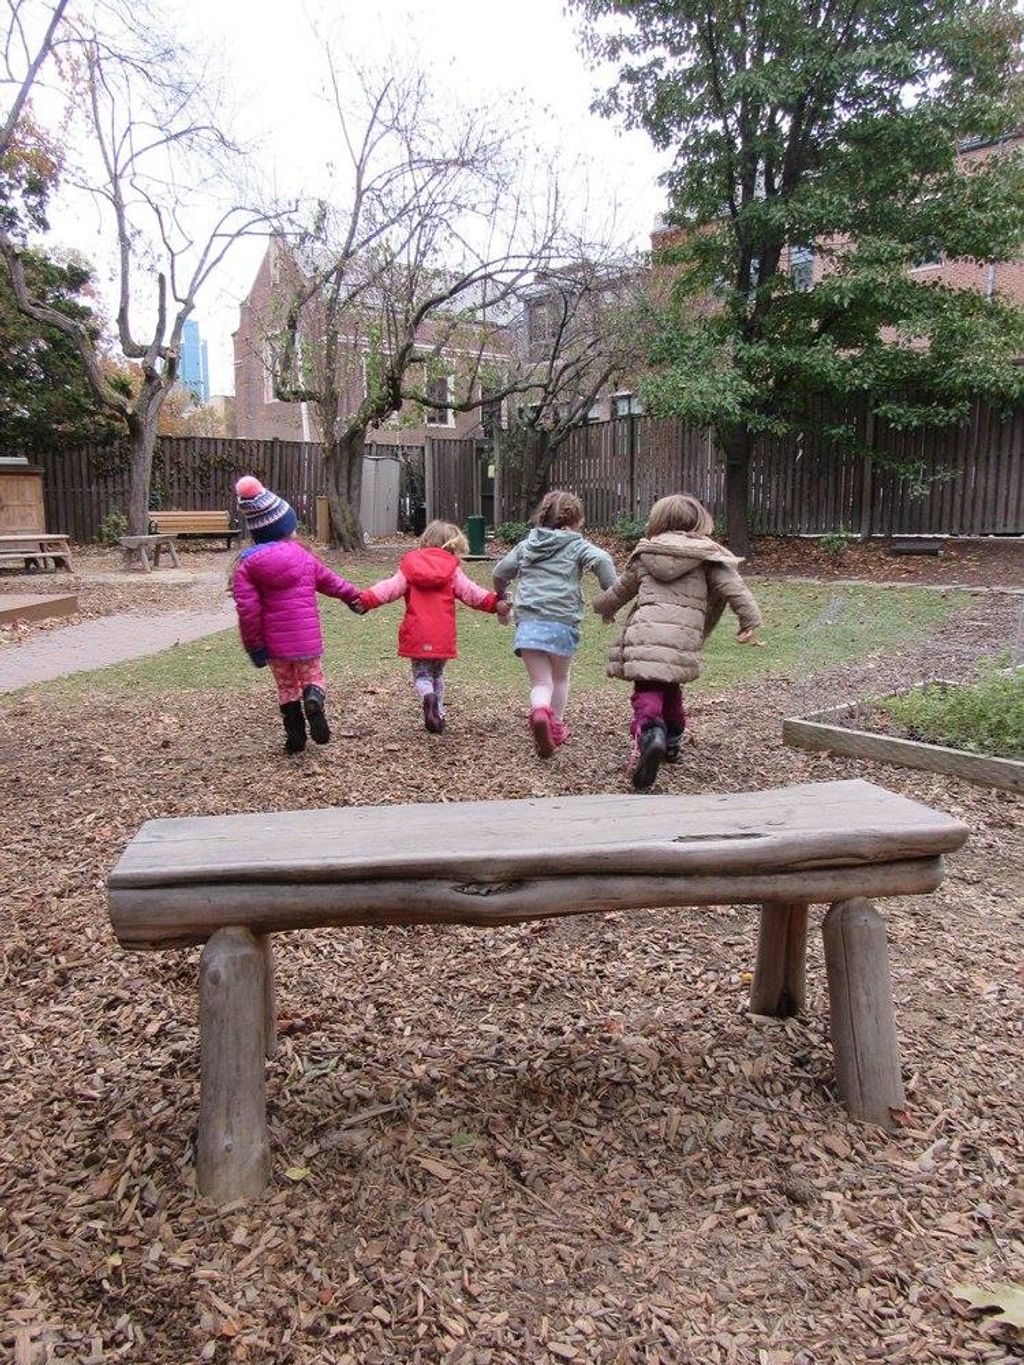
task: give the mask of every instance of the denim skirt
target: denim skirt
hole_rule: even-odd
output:
[[[524,649],[540,651],[554,655],[572,657],[578,649],[580,638],[580,629],[564,623],[530,617],[522,620],[517,624],[513,651],[519,656]]]

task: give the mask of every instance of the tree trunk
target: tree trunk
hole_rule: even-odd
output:
[[[326,455],[326,467],[332,526],[332,544],[350,552],[361,549],[364,543],[360,517],[365,427],[352,432],[347,432],[329,446]]]
[[[536,458],[531,471],[524,471],[523,495],[521,506],[521,516],[524,521],[529,519],[541,499],[548,490],[551,468],[558,446],[552,443],[550,433],[542,428],[537,430]],[[532,443],[527,442],[527,455],[529,455]]]
[[[726,538],[730,549],[739,557],[746,557],[750,550],[748,522],[749,500],[749,479],[752,441],[749,429],[744,424],[717,430],[718,439],[725,456],[725,494]]]
[[[149,507],[153,461],[157,432],[159,405],[151,403],[139,403],[139,410],[131,415],[128,420],[130,451],[130,469],[127,517],[128,521],[128,533],[132,535],[146,535],[149,529]]]

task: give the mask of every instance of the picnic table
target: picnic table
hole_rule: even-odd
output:
[[[55,534],[34,532],[0,534],[0,565],[20,563],[25,569],[47,567],[55,572],[59,563],[68,573],[73,572],[68,536],[64,534]]]
[[[108,879],[109,908],[113,930],[124,949],[175,949],[205,942],[200,969],[201,1090],[197,1158],[198,1189],[221,1202],[261,1192],[269,1177],[264,1057],[274,1054],[276,1017],[271,935],[316,927],[448,923],[486,928],[579,913],[726,904],[760,906],[760,929],[749,1005],[754,1014],[784,1016],[803,1010],[808,906],[829,905],[822,926],[838,1090],[852,1115],[890,1127],[904,1097],[892,1002],[884,921],[868,898],[928,894],[943,880],[943,855],[963,844],[968,830],[953,818],[862,780],[741,793],[643,797],[620,795],[311,810],[152,820],[141,826]],[[624,919],[621,934],[638,931]]]

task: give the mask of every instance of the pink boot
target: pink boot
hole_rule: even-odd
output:
[[[553,726],[555,719],[550,707],[535,707],[530,711],[529,724],[538,757],[544,759],[549,758],[553,754],[556,744],[553,733]]]
[[[551,736],[553,744],[557,747],[559,747],[566,743],[569,737],[569,733],[563,721],[556,716],[553,716],[550,724]]]

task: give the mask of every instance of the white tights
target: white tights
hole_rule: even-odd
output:
[[[563,720],[567,702],[572,660],[570,656],[553,655],[539,650],[524,649],[520,652],[530,680],[530,708],[549,707],[558,719]]]

